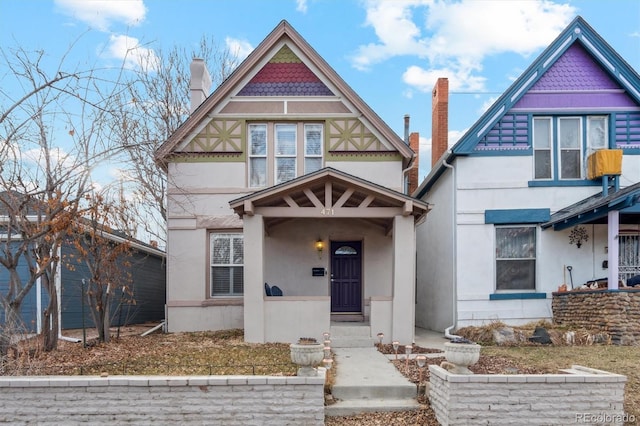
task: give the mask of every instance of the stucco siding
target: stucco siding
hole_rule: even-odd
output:
[[[168,332],[197,331],[219,330],[243,328],[244,324],[243,311],[243,306],[239,305],[227,305],[229,306],[185,307],[168,307]]]
[[[206,230],[202,229],[195,230],[169,231],[167,258],[168,256],[167,279],[172,285],[168,286],[167,301],[182,300],[203,300],[208,291],[207,239]]]
[[[271,229],[265,240],[265,279],[271,285],[277,285],[282,288],[286,296],[329,296],[329,275],[322,277],[314,277],[311,273],[312,267],[322,267],[329,271],[331,255],[327,247],[320,258],[314,247],[315,241],[320,237],[324,242],[363,240],[363,297],[380,296],[391,296],[391,238],[384,235],[382,231],[377,231],[357,220],[342,220],[328,219],[321,221],[297,219]]]
[[[176,163],[169,163],[168,173],[169,177],[168,182],[169,190],[176,188],[181,190],[188,191],[192,189],[213,188],[241,188],[246,187],[247,176],[246,175],[246,164],[244,161],[240,162],[212,161],[210,162]]]
[[[325,166],[337,169],[385,187],[399,192],[403,192],[402,165],[401,161],[326,161]]]
[[[416,243],[417,249],[417,287],[416,326],[437,331],[443,331],[453,324],[453,309],[454,287],[455,283],[453,273],[455,258],[453,251],[454,220],[453,209],[454,204],[453,191],[454,182],[451,173],[447,171],[428,193],[428,200],[433,206],[425,221],[417,227]]]
[[[485,224],[485,212],[489,210],[532,209],[549,208],[551,213],[602,190],[601,186],[561,187],[528,187],[528,182],[531,164],[529,158],[513,157],[458,158],[455,164],[458,179],[457,206],[457,246],[458,326],[479,325],[498,320],[513,324],[551,317],[551,293],[564,283],[571,286],[571,277],[576,287],[592,279],[606,277],[607,270],[602,268],[602,261],[606,259],[607,234],[605,225],[586,225],[589,239],[580,249],[569,243],[569,230],[559,231],[538,228],[536,255],[536,293],[546,293],[545,299],[489,300],[490,296],[497,293],[495,287],[495,224]],[[441,220],[436,213],[438,203],[432,196],[438,193],[435,189],[427,200],[436,205],[426,220]],[[500,173],[506,169],[515,171],[508,174],[508,181],[500,183]],[[572,266],[572,275],[565,269],[568,265]]]

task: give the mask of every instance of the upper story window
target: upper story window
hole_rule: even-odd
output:
[[[249,187],[256,188],[279,184],[290,180],[298,176],[319,170],[323,165],[323,130],[324,126],[320,123],[257,123],[248,125],[248,181]]]
[[[608,147],[608,116],[563,116],[561,117],[534,117],[533,122],[534,179],[543,180],[570,180],[583,179],[586,173],[586,156],[596,150]]]
[[[249,187],[264,187],[267,183],[267,126],[264,124],[251,124],[248,129],[249,147]]]

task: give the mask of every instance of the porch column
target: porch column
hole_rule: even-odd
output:
[[[613,210],[608,212],[608,227],[607,225],[608,233],[608,289],[618,289],[619,273],[619,244],[618,240],[619,228],[619,210]]]
[[[264,325],[265,320],[264,315],[264,300],[263,296],[264,290],[264,223],[262,215],[256,214],[254,215],[244,215],[243,219],[244,227],[244,336],[245,342],[258,343],[263,343],[265,334]]]
[[[393,228],[393,284],[392,321],[392,339],[398,341],[404,345],[412,343],[414,338],[415,316],[415,284],[416,250],[414,218],[410,215],[407,216],[395,216]]]

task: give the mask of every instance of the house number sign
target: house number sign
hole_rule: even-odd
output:
[[[320,210],[321,215],[328,216],[333,216],[334,214],[334,209],[332,208],[324,208]]]

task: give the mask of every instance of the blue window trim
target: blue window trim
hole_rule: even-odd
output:
[[[567,187],[590,186],[601,186],[602,184],[600,180],[588,180],[534,180],[528,181],[528,187]]]
[[[526,292],[522,293],[494,293],[489,295],[489,300],[511,300],[532,299],[547,299],[547,293],[531,292]]]
[[[538,209],[517,209],[495,210],[485,210],[485,224],[527,224],[544,223],[550,220],[550,208],[540,208]]]

